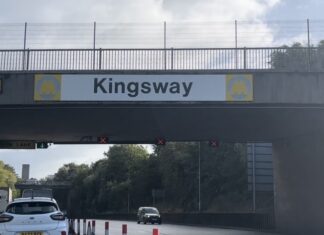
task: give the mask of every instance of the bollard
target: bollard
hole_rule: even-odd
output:
[[[92,233],[90,234],[95,235],[95,220],[92,220]]]
[[[87,230],[87,235],[91,235],[91,225],[89,220]]]
[[[153,235],[159,235],[159,230],[157,228],[153,228]]]
[[[86,233],[86,219],[83,219],[83,235],[86,235],[87,231]]]
[[[80,219],[77,219],[77,235],[80,235]]]
[[[69,233],[71,234],[75,234],[74,225],[74,220],[73,219],[69,219],[68,224],[69,222],[69,226],[68,230],[69,228]]]
[[[127,235],[127,224],[123,224],[122,227],[122,235]]]
[[[109,222],[105,222],[105,235],[109,235]]]

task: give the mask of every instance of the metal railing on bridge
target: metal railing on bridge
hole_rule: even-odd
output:
[[[37,49],[15,50],[0,50],[0,71],[76,71],[85,70],[91,71],[132,70],[262,70],[285,71],[324,71],[324,48],[318,47],[272,47],[270,48],[184,48],[152,49]]]

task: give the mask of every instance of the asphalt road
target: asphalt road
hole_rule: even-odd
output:
[[[109,222],[109,235],[122,235],[122,225],[127,223],[127,235],[152,235],[153,228],[157,228],[161,235],[275,235],[275,233],[269,233],[252,231],[235,229],[230,229],[210,228],[193,226],[175,225],[168,224],[156,225],[158,224],[153,225],[149,224],[145,225],[130,221],[117,221],[113,220]],[[96,220],[96,228],[95,226],[96,235],[105,235],[105,221],[101,220]],[[83,234],[82,231],[82,223],[81,226],[81,234]]]

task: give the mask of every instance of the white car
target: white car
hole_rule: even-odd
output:
[[[22,198],[16,199],[8,205],[5,212],[0,215],[0,235],[68,235],[68,224],[64,214],[60,210],[57,203],[54,199],[50,198],[42,197],[31,197],[29,198]]]

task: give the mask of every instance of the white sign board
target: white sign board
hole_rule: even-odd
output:
[[[35,90],[34,97],[35,101],[253,101],[253,84],[252,75],[243,74],[227,75],[98,75],[76,74],[37,74],[35,77]]]

